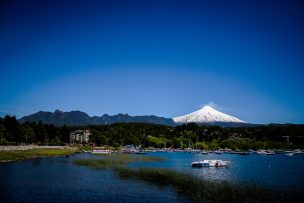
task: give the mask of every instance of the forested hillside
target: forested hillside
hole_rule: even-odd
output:
[[[106,145],[118,147],[128,144],[141,145],[144,147],[165,147],[182,148],[189,147],[204,149],[215,149],[221,147],[227,147],[233,149],[287,148],[303,148],[304,144],[304,125],[270,125],[250,127],[224,128],[217,126],[199,126],[193,123],[174,127],[170,126],[142,123],[118,123],[107,125],[99,125],[77,126],[70,127],[66,126],[57,127],[53,125],[33,122],[28,122],[21,124],[17,121],[15,117],[7,116],[0,118],[0,145],[30,144],[49,145],[63,145],[69,143],[69,131],[77,129],[90,129],[93,135],[90,137],[91,143],[95,143],[98,145]]]

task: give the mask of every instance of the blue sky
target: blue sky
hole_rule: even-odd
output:
[[[300,1],[209,1],[117,1],[33,1],[2,1],[0,8],[0,68],[1,72],[0,103],[0,115],[13,114],[19,117],[41,110],[52,111],[59,109],[65,111],[80,110],[92,115],[127,113],[134,115],[155,115],[167,117],[174,117],[195,111],[203,105],[212,103],[218,109],[248,122],[257,123],[304,123],[304,96],[303,92],[304,82],[304,4]]]

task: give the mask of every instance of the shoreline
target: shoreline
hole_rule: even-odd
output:
[[[33,149],[78,149],[77,147],[63,146],[47,146],[31,145],[24,145],[16,146],[18,145],[14,146],[13,145],[11,146],[0,146],[0,152],[3,151],[21,151]]]
[[[2,148],[0,151],[0,163],[5,163],[9,162],[26,160],[31,159],[50,157],[57,157],[71,155],[80,152],[79,148],[70,147],[62,146],[6,146],[6,149]]]

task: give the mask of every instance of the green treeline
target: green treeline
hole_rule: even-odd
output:
[[[15,116],[6,116],[3,118],[0,117],[0,145],[12,145],[27,144],[50,145],[62,145],[69,142],[69,136],[70,130],[67,126],[59,127],[55,127],[54,125],[50,125],[42,124],[41,122],[37,123],[33,122],[34,123],[27,123],[21,124],[17,121]]]
[[[180,148],[185,148],[190,147],[200,149],[210,149],[225,148],[245,150],[248,149],[272,149],[303,148],[304,144],[304,125],[273,125],[249,127],[228,128],[224,128],[216,126],[202,126],[192,123],[186,125],[182,125],[174,127],[160,125],[141,123],[117,123],[109,125],[69,127],[67,126],[57,127],[53,125],[47,125],[40,122],[36,122],[20,124],[14,116],[6,116],[0,119],[0,145],[30,144],[49,145],[63,145],[69,142],[69,134],[71,130],[80,129],[90,129],[92,133],[90,140],[98,145],[106,145],[115,147],[119,147],[128,144],[140,145],[143,147],[152,147],[161,148],[165,147]]]

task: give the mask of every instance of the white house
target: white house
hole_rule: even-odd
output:
[[[70,143],[78,142],[85,143],[89,142],[89,138],[91,135],[91,134],[90,130],[77,130],[70,132]]]

